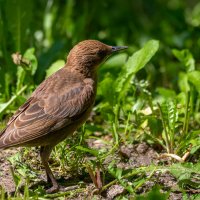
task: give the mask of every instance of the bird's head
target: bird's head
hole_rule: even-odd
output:
[[[67,59],[67,65],[77,67],[82,67],[87,69],[90,71],[94,71],[97,67],[100,64],[110,55],[115,52],[128,48],[127,46],[110,46],[96,40],[85,40],[79,43],[75,46],[73,48],[70,52]]]

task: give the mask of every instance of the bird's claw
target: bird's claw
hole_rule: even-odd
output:
[[[55,193],[59,191],[59,185],[53,185],[52,187],[46,190],[46,193],[49,194]]]

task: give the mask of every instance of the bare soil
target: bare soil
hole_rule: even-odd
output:
[[[2,186],[10,193],[12,193],[15,189],[15,184],[12,178],[11,171],[10,166],[11,168],[11,166],[7,158],[13,155],[19,151],[19,148],[15,148],[17,149],[13,149],[1,150],[0,153],[0,186]]]
[[[115,160],[117,167],[125,170],[143,166],[147,166],[153,163],[153,164],[157,165],[161,162],[168,162],[168,160],[160,160],[158,152],[145,143],[136,144],[126,145],[121,146],[118,152],[113,155],[108,156],[104,163],[104,167],[106,168],[112,160]],[[162,186],[163,193],[172,189],[173,189],[170,195],[169,200],[182,200],[182,193],[177,189],[177,182],[175,178],[169,173],[158,173],[156,172],[150,180],[145,183],[142,187],[138,188],[137,193],[140,194],[148,192],[154,185],[158,184]],[[125,190],[122,186],[117,183],[111,186],[105,191],[101,195],[95,193],[95,187],[91,180],[89,176],[87,177],[78,177],[77,182],[83,181],[85,185],[86,189],[84,192],[78,193],[72,198],[67,199],[82,199],[91,198],[95,197],[95,199],[106,199],[110,200],[113,199],[119,195],[126,194]],[[19,147],[14,149],[5,150],[0,152],[0,185],[4,187],[8,193],[12,193],[15,189],[15,185],[11,173],[10,168],[10,164],[7,159],[7,158],[16,153],[21,149]],[[86,142],[90,148],[100,149],[103,148],[110,148],[98,140],[91,139]],[[60,177],[59,182],[62,186],[66,181],[69,188],[71,182],[74,183],[74,180],[72,176],[65,177],[61,174],[54,172],[57,177]],[[39,179],[40,183],[36,184],[37,188],[38,184],[45,185],[44,181],[45,177],[43,174]],[[72,188],[80,188],[80,185],[71,185]],[[89,160],[93,158],[88,157]],[[73,180],[72,182],[69,180]]]

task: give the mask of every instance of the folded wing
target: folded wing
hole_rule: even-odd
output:
[[[59,75],[64,72],[60,71],[42,83],[24,105],[21,106],[13,117],[11,118],[6,127],[0,136],[0,147],[7,147],[19,145],[43,136],[49,133],[62,128],[68,125],[78,116],[89,108],[93,102],[94,90],[91,84],[88,84],[83,81],[76,79],[75,75],[69,73],[70,77],[65,77]],[[51,79],[54,79],[53,84],[52,83]]]

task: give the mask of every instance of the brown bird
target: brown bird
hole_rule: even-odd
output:
[[[22,146],[40,146],[40,152],[41,160],[45,168],[48,182],[52,183],[53,186],[46,191],[49,193],[55,192],[59,190],[59,186],[48,164],[49,157],[54,146],[63,140],[72,133],[86,121],[92,109],[95,100],[97,84],[97,69],[98,65],[114,52],[128,48],[125,46],[109,46],[98,41],[94,40],[86,40],[77,44],[70,52],[68,56],[66,65],[41,83],[32,94],[30,98],[21,106],[11,118],[7,124],[6,128],[0,133],[0,148],[4,148]]]

